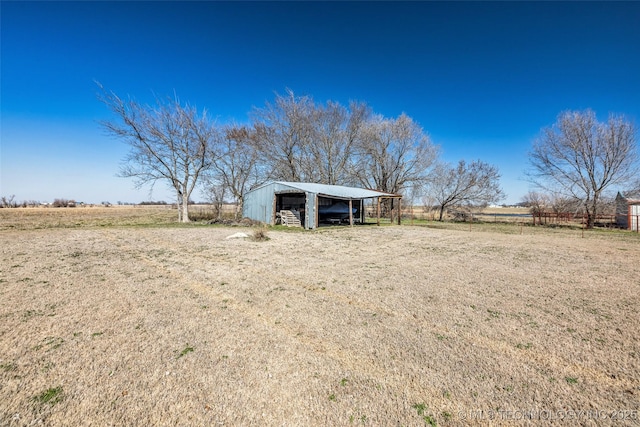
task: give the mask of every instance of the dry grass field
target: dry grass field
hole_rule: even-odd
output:
[[[34,210],[0,209],[0,426],[64,425],[391,426],[460,425],[639,425],[640,413],[640,235],[616,231],[581,231],[510,226],[461,225],[441,228],[401,226],[328,228],[310,232],[268,231],[269,241],[225,238],[248,229],[199,225],[171,226],[172,210],[58,209],[37,216]]]

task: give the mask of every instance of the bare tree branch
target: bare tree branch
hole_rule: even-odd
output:
[[[505,196],[499,184],[500,175],[496,167],[478,160],[468,164],[462,159],[455,167],[442,163],[435,167],[429,182],[429,193],[436,202],[439,208],[439,220],[442,221],[445,210],[457,206],[484,206],[502,200]]]
[[[311,127],[309,122],[314,107],[311,97],[298,97],[288,88],[286,96],[276,94],[276,98],[274,103],[267,102],[264,108],[255,108],[252,113],[252,119],[254,123],[254,130],[257,136],[257,149],[264,161],[269,167],[271,174],[270,178],[291,181],[298,181],[306,179],[303,173],[303,164],[307,149],[311,144]]]
[[[256,149],[256,135],[252,128],[233,124],[224,128],[222,137],[219,146],[219,153],[213,164],[212,173],[208,180],[208,194],[218,199],[228,193],[232,195],[236,203],[235,216],[237,220],[242,211],[242,206],[245,193],[253,186],[263,183],[265,179],[264,173],[259,163],[259,155]]]
[[[378,116],[366,122],[358,140],[357,153],[354,159],[354,170],[356,179],[367,188],[372,188],[391,193],[401,193],[405,188],[422,185],[426,182],[430,169],[438,155],[438,148],[431,143],[430,139],[419,125],[406,115],[403,114],[396,119],[388,119]]]
[[[98,82],[101,92],[98,97],[116,116],[115,120],[101,121],[101,125],[109,135],[122,140],[130,146],[130,150],[121,167],[119,176],[133,178],[135,185],[139,188],[147,184],[153,185],[159,181],[166,182],[176,193],[179,221],[189,222],[188,205],[191,195],[202,173],[211,167],[214,147],[218,131],[213,121],[208,116],[204,109],[200,114],[193,106],[181,104],[178,98],[163,100],[157,99],[154,107],[141,105],[132,99],[124,100],[112,92],[108,92]]]
[[[556,123],[551,127],[543,129],[540,137],[533,143],[533,147],[529,155],[529,160],[532,167],[531,179],[538,187],[559,192],[567,196],[581,200],[587,215],[587,227],[592,228],[596,218],[600,199],[609,187],[627,184],[638,171],[637,156],[636,127],[623,116],[611,115],[606,123],[598,122],[593,111],[587,110],[580,112],[565,112],[560,114]]]

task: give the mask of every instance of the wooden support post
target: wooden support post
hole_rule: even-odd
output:
[[[378,197],[377,200],[377,225],[380,226],[380,197]]]
[[[400,225],[401,225],[402,208],[401,207],[401,198],[398,198],[398,211],[397,224]]]

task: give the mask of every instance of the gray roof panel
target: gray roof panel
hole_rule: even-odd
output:
[[[399,197],[399,195],[372,190],[359,188],[336,185],[330,185],[314,183],[292,182],[277,181],[276,183],[282,185],[290,187],[294,189],[326,196],[347,199],[359,199],[374,198],[382,196],[390,197]]]

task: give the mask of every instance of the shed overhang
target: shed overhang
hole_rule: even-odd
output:
[[[330,185],[314,183],[301,183],[293,182],[277,181],[276,183],[296,190],[314,194],[324,197],[348,200],[353,200],[383,197],[401,197],[400,195],[396,194],[367,189],[335,185]]]

